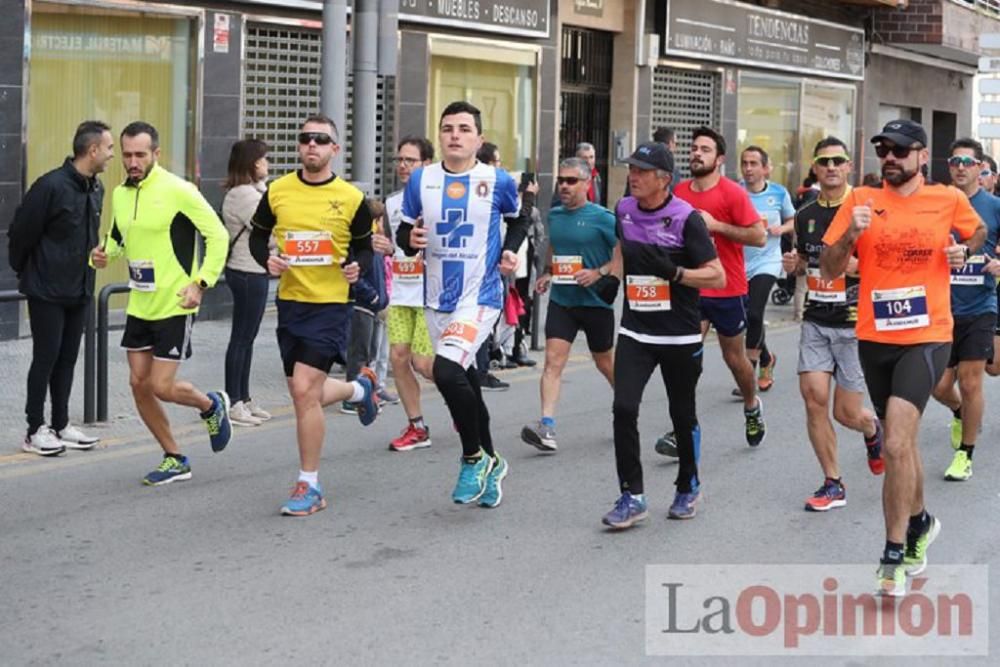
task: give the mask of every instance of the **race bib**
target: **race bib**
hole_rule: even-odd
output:
[[[846,277],[842,275],[834,280],[824,280],[821,276],[820,270],[816,268],[808,268],[807,273],[808,297],[811,301],[826,303],[846,303]]]
[[[962,269],[952,269],[950,280],[950,284],[955,285],[972,286],[985,284],[985,279],[984,270],[987,260],[986,256],[982,254],[978,254],[969,257]]]
[[[886,290],[873,290],[872,299],[877,331],[903,330],[924,327],[929,325],[929,319],[925,286],[917,286]]]
[[[417,256],[409,258],[393,258],[392,263],[393,281],[408,284],[418,283],[423,279],[424,271],[424,262],[422,258]]]
[[[440,340],[441,344],[456,347],[467,353],[475,352],[475,344],[478,332],[478,327],[475,323],[467,321],[454,321],[447,325],[442,334]]]
[[[553,257],[551,270],[552,274],[552,283],[558,285],[576,285],[578,284],[574,278],[574,274],[583,269],[583,261],[582,256],[554,255]]]
[[[330,233],[326,231],[290,231],[285,234],[284,254],[288,257],[289,266],[311,266],[330,265],[334,263],[334,252],[333,243]]]
[[[131,260],[128,262],[129,270],[129,285],[130,289],[142,292],[152,292],[156,290],[155,279],[154,264],[152,260]]]
[[[634,311],[671,311],[671,297],[670,282],[655,276],[628,275],[626,279],[626,295],[630,308]]]

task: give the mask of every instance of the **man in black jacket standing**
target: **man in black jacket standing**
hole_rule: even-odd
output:
[[[91,449],[98,439],[84,434],[69,422],[68,405],[87,309],[93,296],[95,276],[87,261],[90,250],[97,245],[104,190],[97,177],[114,155],[114,145],[109,126],[99,121],[85,121],[78,127],[73,140],[73,157],[67,158],[62,166],[43,175],[28,190],[9,228],[9,263],[18,276],[20,292],[26,296],[33,342],[33,357],[27,380],[26,412],[28,427],[22,449],[45,457],[62,454],[66,448]],[[44,408],[47,389],[51,392],[51,425],[45,425]]]

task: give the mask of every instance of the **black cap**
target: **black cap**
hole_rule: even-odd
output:
[[[920,124],[908,119],[901,119],[889,122],[884,127],[881,133],[871,139],[871,143],[875,144],[885,140],[899,146],[909,147],[914,143],[918,143],[923,147],[927,147],[928,143],[926,131]]]
[[[625,160],[626,164],[632,165],[644,170],[649,170],[658,169],[672,173],[674,169],[674,160],[673,155],[669,149],[663,144],[656,142],[651,142],[639,146],[630,157]]]

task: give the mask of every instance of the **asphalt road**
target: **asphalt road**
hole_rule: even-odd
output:
[[[882,547],[881,482],[867,471],[860,436],[839,429],[848,507],[824,514],[806,514],[801,504],[823,481],[805,435],[804,414],[794,373],[798,329],[788,327],[769,336],[779,356],[776,385],[765,397],[768,438],[756,451],[745,446],[740,406],[728,396],[733,383],[714,344],[709,344],[698,397],[703,436],[702,478],[707,499],[692,522],[667,521],[676,466],[653,452],[651,443],[666,424],[666,395],[657,378],[648,387],[640,419],[651,519],[620,535],[604,531],[599,520],[618,496],[611,439],[610,390],[588,361],[580,342],[565,378],[557,428],[561,450],[549,457],[518,441],[521,424],[537,418],[537,369],[511,372],[512,390],[488,395],[495,441],[512,466],[499,509],[452,505],[449,495],[458,471],[459,445],[439,395],[425,388],[425,413],[433,429],[434,447],[402,455],[388,452],[385,445],[403,425],[402,409],[391,405],[369,429],[331,409],[321,477],[330,502],[328,510],[301,520],[277,515],[298,470],[289,409],[261,428],[241,429],[226,452],[212,456],[200,424],[186,423],[178,428],[194,466],[194,480],[158,488],[142,487],[139,479],[160,460],[156,445],[142,431],[114,446],[52,460],[0,457],[0,664],[181,664],[531,664],[814,664],[817,659],[787,651],[786,657],[670,658],[646,656],[645,566],[708,563],[749,565],[862,564],[873,569]],[[946,410],[931,404],[921,433],[929,508],[944,522],[941,536],[930,550],[930,564],[998,564],[996,435],[1000,416],[990,409],[969,483],[946,483],[941,476],[950,459]],[[945,658],[827,657],[823,664],[944,664]],[[988,381],[987,405],[995,404],[997,382]],[[987,592],[992,608],[1000,601],[995,586]],[[993,664],[988,657],[976,657],[969,664]]]

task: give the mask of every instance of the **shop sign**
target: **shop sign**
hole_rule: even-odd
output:
[[[726,0],[671,0],[667,5],[663,42],[665,55],[689,57],[854,80],[864,80],[864,30],[794,14]]]
[[[577,14],[597,16],[602,18],[604,9],[605,0],[574,0],[574,9]]]
[[[217,12],[214,16],[213,45],[213,52],[225,54],[229,54],[230,30],[230,15]]]
[[[550,0],[400,0],[399,20],[438,25],[445,25],[472,30],[543,38],[549,36]],[[591,4],[598,3],[604,0],[582,0]]]
[[[77,60],[98,59],[109,57],[122,58],[131,61],[169,61],[173,58],[174,48],[172,37],[151,35],[111,35],[82,31],[60,31],[34,30],[32,34],[31,49],[36,56]]]

